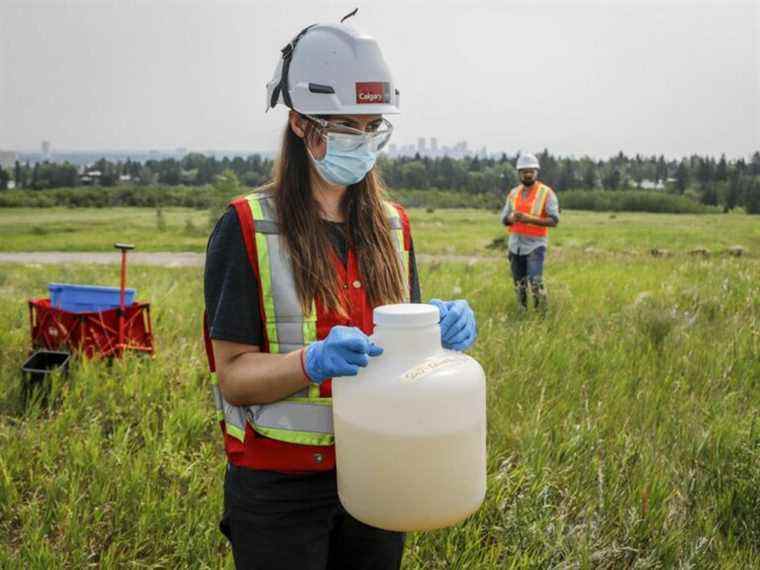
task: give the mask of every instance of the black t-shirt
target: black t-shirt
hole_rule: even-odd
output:
[[[260,346],[263,342],[263,329],[258,300],[258,284],[248,259],[235,209],[229,208],[216,224],[209,239],[207,247],[204,278],[205,304],[208,316],[210,338]],[[341,260],[346,264],[348,249],[343,223],[326,222],[329,238]],[[419,302],[421,297],[417,270],[412,243],[409,254],[411,297],[412,302]]]

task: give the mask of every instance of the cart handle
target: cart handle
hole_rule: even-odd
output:
[[[117,242],[114,247],[121,250],[121,267],[120,290],[119,300],[118,323],[118,346],[117,350],[123,351],[125,345],[124,342],[124,315],[125,307],[124,303],[125,299],[125,294],[127,267],[127,251],[135,248],[136,247],[132,244],[121,243]]]

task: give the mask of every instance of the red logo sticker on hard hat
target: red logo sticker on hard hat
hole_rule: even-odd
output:
[[[378,104],[391,102],[390,87],[390,83],[386,82],[358,82],[356,85],[356,100],[357,104]]]

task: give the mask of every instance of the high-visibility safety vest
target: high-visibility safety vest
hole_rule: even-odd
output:
[[[553,190],[548,186],[536,180],[529,190],[527,196],[523,196],[523,190],[524,186],[520,185],[512,189],[508,195],[507,199],[511,204],[513,212],[520,212],[539,217],[546,217],[546,204],[549,197],[553,194]],[[531,224],[518,221],[510,225],[507,229],[508,233],[515,233],[535,237],[546,237],[548,234],[548,227]]]
[[[348,313],[347,317],[325,309],[317,298],[313,301],[308,312],[304,312],[297,295],[292,269],[292,263],[278,226],[273,196],[270,192],[258,191],[230,203],[237,215],[249,262],[259,285],[259,305],[264,335],[261,352],[282,354],[297,350],[326,337],[335,325],[356,326],[367,334],[372,334],[372,307],[368,301],[354,250],[349,248],[346,265],[332,252],[331,258],[340,287],[341,300]],[[224,399],[215,374],[211,375],[217,413],[224,435],[226,452],[230,463],[248,468],[292,472],[329,470],[335,467],[331,393],[331,380],[313,384],[283,400],[265,405],[234,406]],[[405,300],[409,301],[409,251],[411,244],[408,217],[400,206],[386,202],[385,207],[404,282]],[[207,322],[204,315],[204,333],[211,372],[215,370],[212,346],[208,334]]]

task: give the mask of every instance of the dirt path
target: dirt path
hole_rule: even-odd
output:
[[[0,262],[7,262],[27,264],[55,264],[78,263],[100,264],[107,265],[120,263],[120,253],[115,252],[0,252]],[[128,254],[129,265],[147,265],[169,267],[198,267],[204,264],[205,254],[190,252],[132,252]],[[493,257],[458,255],[439,255],[417,254],[416,259],[420,262],[454,262],[473,263],[493,261],[501,259],[500,257]]]
[[[0,262],[10,262],[28,264],[54,264],[83,263],[107,265],[120,263],[120,252],[0,252]],[[204,262],[204,254],[189,252],[129,252],[128,257],[129,265],[147,265],[173,267],[181,267],[202,266]]]

